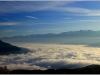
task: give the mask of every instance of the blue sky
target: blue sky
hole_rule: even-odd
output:
[[[0,37],[7,36],[25,35],[36,34],[53,33],[57,33],[69,31],[84,30],[100,30],[100,1],[0,1]]]

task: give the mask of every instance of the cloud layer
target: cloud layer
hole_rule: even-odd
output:
[[[29,18],[38,19],[38,18],[31,16],[25,16]]]
[[[0,26],[8,26],[17,25],[19,23],[15,22],[0,22]]]
[[[100,16],[100,10],[89,9],[85,8],[78,7],[68,6],[64,6],[66,5],[74,2],[76,1],[31,1],[25,2],[27,1],[22,2],[24,1],[21,2],[17,1],[18,2],[14,1],[16,2],[0,2],[0,10],[1,8],[0,13],[12,13],[27,12],[31,12],[45,10],[45,11],[48,10],[56,11],[63,12],[70,12],[72,14],[82,16]]]
[[[15,44],[18,46],[25,47],[29,48],[31,52],[30,52],[26,54],[13,54],[6,56],[7,55],[0,56],[0,66],[2,66],[6,64],[7,65],[9,69],[43,69],[43,70],[48,68],[52,68],[56,69],[61,68],[73,68],[86,66],[92,64],[100,64],[100,48],[86,47],[83,45],[68,45],[52,44]]]

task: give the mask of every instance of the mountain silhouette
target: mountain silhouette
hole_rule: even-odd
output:
[[[65,68],[59,69],[54,69],[40,70],[39,69],[37,70],[38,69],[34,70],[21,69],[11,70],[10,72],[9,68],[8,70],[6,65],[6,69],[4,65],[4,67],[0,67],[1,69],[0,70],[0,74],[100,74],[100,65],[92,64],[94,65],[90,65],[80,68],[69,69]]]
[[[2,55],[13,54],[20,53],[20,49],[21,50],[19,47],[11,45],[12,44],[6,43],[0,40],[0,55]]]

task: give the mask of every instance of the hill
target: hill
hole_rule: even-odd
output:
[[[4,67],[0,67],[1,69],[0,70],[0,74],[100,74],[100,65],[90,65],[82,68],[68,69],[56,69],[58,70],[53,69],[41,70],[15,70],[9,71],[11,70],[7,69],[7,67],[2,68]]]
[[[11,54],[15,54],[19,52],[20,52],[21,49],[19,47],[11,45],[12,44],[6,43],[0,40],[0,55],[5,55],[9,54],[13,53]]]

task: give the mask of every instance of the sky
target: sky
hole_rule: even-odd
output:
[[[37,34],[54,33],[58,33],[70,31],[85,30],[100,30],[100,1],[77,1],[73,0],[75,1],[0,1],[0,37],[9,36],[15,36],[24,35]]]

